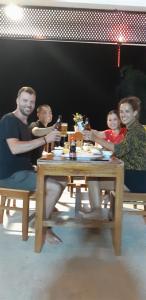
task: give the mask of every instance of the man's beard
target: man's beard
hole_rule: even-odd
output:
[[[32,110],[29,110],[29,112],[26,112],[25,108],[21,108],[20,106],[20,110],[21,114],[27,117],[32,113]]]

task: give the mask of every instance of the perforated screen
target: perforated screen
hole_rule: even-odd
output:
[[[138,12],[113,11],[84,9],[51,8],[23,7],[23,16],[21,20],[17,21],[13,21],[8,18],[5,13],[5,7],[0,5],[0,38],[32,39],[76,41],[92,42],[111,43],[121,42],[127,44],[146,44],[146,13]]]

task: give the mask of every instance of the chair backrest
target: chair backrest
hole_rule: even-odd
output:
[[[133,209],[129,211],[130,214],[130,211],[133,215],[133,213],[138,215],[142,215],[144,219],[145,223],[146,221],[146,193],[136,193],[128,192],[124,192],[123,197],[123,203],[128,204],[133,204]]]
[[[127,202],[126,201],[131,203],[132,204],[134,202],[138,202],[136,203],[141,202],[146,202],[146,193],[135,193],[128,191],[124,191],[123,194],[123,202]],[[115,198],[115,191],[111,191],[111,193]]]
[[[83,141],[83,134],[80,132],[75,132],[74,135],[76,141]]]
[[[143,202],[145,201],[146,203],[146,193],[136,193],[128,192],[124,192],[123,195],[123,202],[126,202],[127,201],[131,203],[136,202],[137,202],[138,205],[138,202]]]

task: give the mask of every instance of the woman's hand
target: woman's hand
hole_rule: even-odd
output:
[[[96,132],[96,130],[91,130],[92,131],[85,130],[81,133],[83,133],[83,139],[86,141],[93,141],[94,143],[95,139],[95,135],[94,131]]]

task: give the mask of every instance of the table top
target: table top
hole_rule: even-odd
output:
[[[38,169],[38,173],[41,173],[40,172],[45,175],[62,176],[88,176],[88,177],[92,176],[97,177],[98,175],[100,176],[109,177],[113,177],[117,176],[117,174],[122,168],[122,173],[124,168],[124,164],[121,160],[117,159],[113,159],[106,161],[101,159],[99,160],[93,160],[88,158],[72,160],[66,158],[58,157],[54,157],[51,159],[40,159],[37,161]]]
[[[59,156],[50,156],[52,157],[45,158],[41,158],[37,160],[37,164],[71,164],[78,164],[82,163],[95,164],[103,163],[114,164],[120,164],[124,165],[123,161],[119,159],[115,158],[107,159],[103,157],[96,157],[95,155],[95,159],[92,155],[92,157],[78,157],[75,159],[71,159],[67,157]]]

